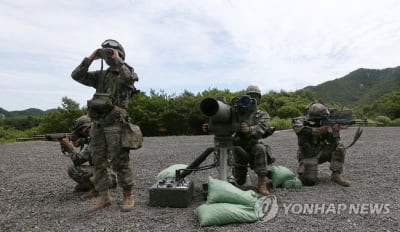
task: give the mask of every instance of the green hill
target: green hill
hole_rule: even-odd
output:
[[[304,88],[316,92],[317,96],[321,98],[326,102],[334,101],[342,104],[345,106],[351,107],[357,104],[370,104],[384,94],[396,91],[400,91],[400,66],[394,68],[378,69],[366,69],[362,68],[354,71],[343,77],[330,81],[328,81],[316,86],[311,86]]]
[[[26,116],[43,116],[47,114],[49,110],[45,111],[43,111],[39,109],[34,108],[30,108],[25,110],[17,111],[8,111],[0,107],[0,114],[4,114],[7,118],[13,117]]]

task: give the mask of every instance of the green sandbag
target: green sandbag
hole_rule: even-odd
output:
[[[257,221],[258,219],[253,207],[235,204],[223,203],[216,203],[214,204],[204,204],[195,209],[195,213],[197,216],[201,226],[223,225],[227,224],[236,223],[249,223]]]
[[[287,180],[291,179],[295,177],[295,175],[292,171],[287,168],[283,166],[272,166],[271,171],[271,176],[273,187],[274,188],[276,188],[280,186]]]
[[[175,178],[176,170],[180,169],[184,169],[188,166],[185,164],[175,164],[168,167],[169,168],[164,169],[160,172],[159,173],[156,177],[156,181],[159,181],[163,179],[174,178]]]
[[[253,207],[256,202],[258,197],[257,193],[252,190],[244,191],[240,189],[225,181],[223,181],[209,177],[208,184],[208,191],[207,202],[208,204],[219,203],[227,203],[238,204]]]
[[[298,189],[302,187],[302,182],[296,177],[293,178],[288,180],[287,180],[282,184],[283,188],[290,189]]]

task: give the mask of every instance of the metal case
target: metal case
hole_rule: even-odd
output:
[[[150,206],[172,207],[183,208],[188,207],[193,198],[194,189],[194,185],[192,181],[186,181],[186,180],[181,183],[179,183],[172,179],[166,179],[159,181],[151,186],[149,190],[150,200]]]

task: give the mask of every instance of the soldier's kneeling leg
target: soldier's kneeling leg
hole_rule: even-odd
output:
[[[236,166],[232,169],[232,173],[236,180],[237,184],[242,185],[246,182],[247,170],[247,164],[245,167],[241,166]]]
[[[68,169],[68,174],[72,180],[73,179],[76,183],[78,183],[75,187],[75,191],[86,191],[90,190],[93,186],[89,179],[88,175],[87,177],[87,172],[83,169],[79,167],[71,166]]]
[[[248,169],[249,157],[248,158],[249,155],[245,150],[239,147],[240,148],[236,148],[233,154],[234,154],[234,159],[235,165],[232,169],[232,173],[236,180],[237,184],[242,185],[246,182],[246,177]]]
[[[305,186],[310,186],[314,185],[319,181],[318,178],[318,160],[314,158],[308,158],[301,160],[300,163],[298,170],[299,178]]]
[[[345,158],[346,151],[343,145],[341,144],[339,144],[335,150],[331,153],[330,168],[331,171],[334,172],[342,173],[343,171],[343,166]]]
[[[267,174],[267,168],[268,162],[267,149],[265,145],[260,143],[253,146],[251,150],[251,154],[252,154],[254,158],[253,161],[253,165],[255,173],[260,176],[266,176]]]

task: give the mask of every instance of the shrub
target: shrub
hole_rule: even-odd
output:
[[[398,118],[391,121],[391,126],[400,126],[400,118]]]
[[[384,124],[384,126],[388,126],[391,125],[391,121],[389,117],[385,116],[381,116],[383,115],[379,116],[375,119],[375,121],[380,122]]]
[[[296,107],[288,105],[285,105],[283,106],[277,110],[277,116],[281,118],[292,118],[297,117],[301,115],[301,113]]]
[[[291,123],[291,119],[282,119],[278,117],[273,117],[271,121],[270,120],[270,124],[273,128],[274,126],[276,130],[281,130],[290,129],[292,128]]]

